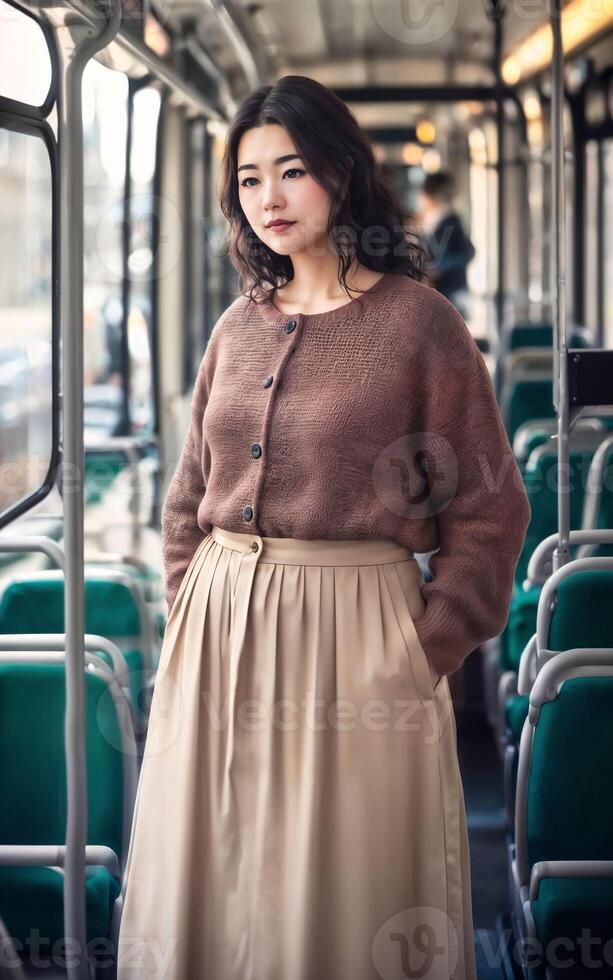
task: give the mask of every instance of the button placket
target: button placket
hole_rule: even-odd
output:
[[[284,377],[280,377],[277,382],[275,390],[270,392],[272,397],[268,400],[262,427],[263,438],[262,442],[267,441],[267,434],[274,409],[274,396],[281,388]],[[256,482],[254,493],[254,506],[256,506],[260,496],[266,472],[266,460],[264,456]],[[283,331],[289,337],[298,327],[299,319],[292,318],[283,324]],[[263,443],[256,442],[251,445],[250,452],[254,459],[260,459],[263,455]],[[254,508],[250,505],[245,505],[242,512],[243,520],[248,523],[252,521],[254,516]],[[281,373],[297,347],[295,342],[282,359],[278,369]],[[271,373],[262,382],[262,388],[267,389],[272,388],[276,376]]]

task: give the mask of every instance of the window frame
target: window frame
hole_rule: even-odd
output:
[[[59,60],[52,29],[49,23],[39,18],[12,0],[3,0],[7,5],[34,21],[42,32],[47,45],[51,68],[51,77],[50,86],[46,96],[41,105],[34,105],[9,98],[0,94],[0,111],[16,117],[30,119],[38,121],[47,119],[56,104],[59,92]]]
[[[59,190],[58,149],[53,131],[47,120],[26,115],[18,115],[4,111],[0,104],[0,128],[42,140],[47,150],[50,166],[51,188],[51,380],[52,389],[51,404],[51,452],[49,466],[43,483],[34,491],[0,513],[0,529],[21,516],[47,497],[56,483],[60,462],[60,331],[59,306],[60,293]]]

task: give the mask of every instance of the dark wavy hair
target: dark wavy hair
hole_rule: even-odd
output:
[[[311,78],[297,75],[285,75],[271,85],[262,86],[243,99],[227,133],[222,168],[221,210],[229,223],[227,253],[239,276],[240,290],[254,300],[254,291],[270,297],[294,277],[291,257],[274,252],[255,233],[246,219],[239,200],[237,165],[238,145],[243,134],[251,128],[273,123],[283,126],[290,136],[308,171],[331,195],[331,205],[327,233],[339,260],[338,273],[340,283],[348,294],[346,275],[354,259],[372,270],[397,272],[415,279],[422,279],[425,260],[424,251],[410,225],[409,215],[403,211],[390,179],[375,158],[371,142],[346,104],[328,88]]]

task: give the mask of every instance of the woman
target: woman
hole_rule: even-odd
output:
[[[312,79],[289,75],[245,98],[227,135],[221,205],[230,225],[230,257],[241,277],[242,292],[216,323],[196,379],[189,433],[163,509],[163,545],[170,611],[158,673],[130,843],[120,949],[119,980],[136,976],[228,980],[364,980],[399,976],[475,980],[469,857],[453,710],[446,678],[478,644],[503,628],[530,511],[483,362],[462,318],[447,300],[420,282],[419,256],[395,198],[378,170],[370,144],[344,103]],[[437,549],[431,581],[424,585],[413,552]]]

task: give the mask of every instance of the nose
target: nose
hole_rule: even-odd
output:
[[[274,178],[263,183],[263,190],[262,194],[263,206],[266,211],[276,208],[283,207],[285,202],[284,197],[275,179]]]

